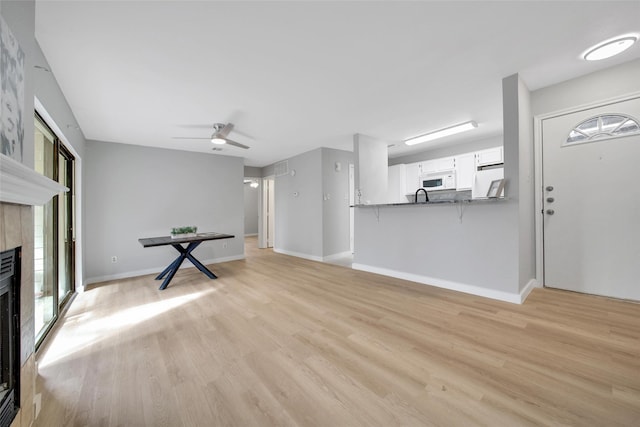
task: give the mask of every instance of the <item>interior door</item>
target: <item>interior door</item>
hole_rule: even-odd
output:
[[[542,120],[544,244],[544,280],[545,286],[611,297],[640,300],[640,167],[640,136],[638,122],[640,115],[640,97]]]

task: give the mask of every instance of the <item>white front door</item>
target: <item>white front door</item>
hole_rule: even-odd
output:
[[[544,242],[544,282],[545,286],[611,297],[640,300],[640,136],[638,125],[640,118],[640,98],[623,101],[542,120]]]

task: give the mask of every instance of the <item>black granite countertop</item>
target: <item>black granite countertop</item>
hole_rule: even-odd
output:
[[[351,207],[365,208],[370,207],[383,207],[406,206],[427,206],[449,204],[462,204],[491,203],[505,201],[509,199],[502,197],[500,198],[487,198],[465,199],[443,199],[431,200],[427,202],[423,201],[413,202],[400,202],[394,203],[372,204],[360,204],[352,205]]]

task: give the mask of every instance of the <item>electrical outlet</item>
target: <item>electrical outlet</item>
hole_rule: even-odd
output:
[[[111,262],[113,263],[117,263],[118,259],[117,260],[117,256],[112,256],[111,258]]]

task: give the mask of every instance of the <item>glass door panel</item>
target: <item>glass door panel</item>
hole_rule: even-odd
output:
[[[36,340],[39,341],[55,319],[57,311],[57,285],[56,239],[57,231],[55,226],[57,214],[57,196],[44,205],[34,207],[34,266],[35,306],[35,328]],[[36,120],[35,125],[35,170],[43,175],[55,180],[57,165],[55,158],[55,137],[43,124]]]
[[[62,146],[59,153],[58,176],[58,182],[63,185],[69,188],[69,192],[63,192],[58,195],[59,202],[58,207],[58,306],[62,306],[73,291],[74,289],[74,272],[73,268],[74,250],[73,227],[72,219],[73,217],[73,157]]]

